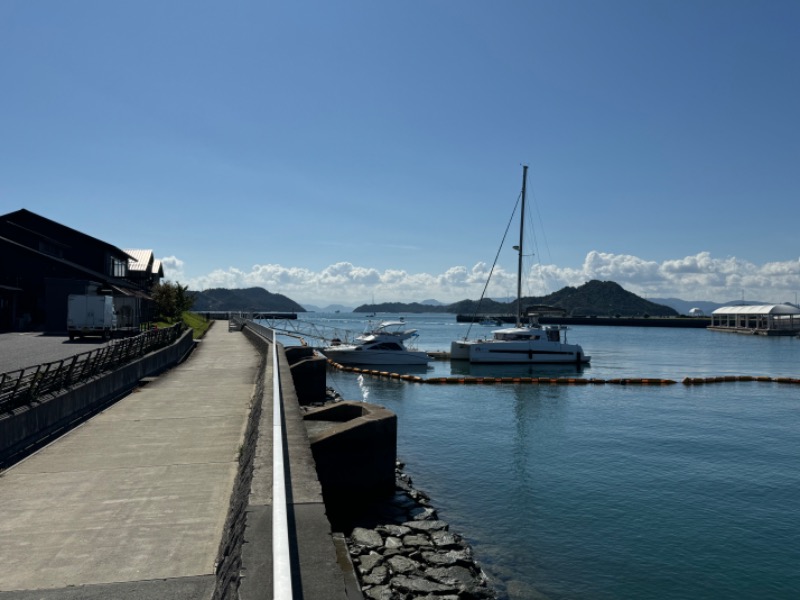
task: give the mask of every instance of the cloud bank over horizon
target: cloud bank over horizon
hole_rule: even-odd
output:
[[[724,302],[742,299],[773,303],[795,302],[800,285],[800,259],[758,264],[734,257],[714,258],[709,252],[657,262],[630,255],[590,251],[579,268],[550,265],[535,265],[528,270],[523,286],[523,295],[540,296],[555,292],[566,286],[579,286],[591,280],[614,281],[630,292],[645,297]],[[325,306],[330,304],[359,305],[372,302],[418,302],[432,298],[447,303],[480,297],[490,273],[490,265],[481,261],[472,267],[454,266],[439,274],[411,273],[401,269],[382,270],[358,266],[348,262],[338,262],[318,271],[297,267],[286,267],[276,264],[255,264],[248,271],[233,267],[215,270],[201,277],[186,277],[184,261],[171,255],[162,259],[166,278],[188,286],[192,289],[263,287],[273,293],[280,293],[302,304]],[[490,298],[516,295],[516,273],[499,266],[494,268],[487,294]]]

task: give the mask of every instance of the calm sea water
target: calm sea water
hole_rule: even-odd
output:
[[[328,382],[346,398],[384,405],[398,414],[398,453],[417,486],[430,494],[442,517],[471,542],[478,558],[498,589],[510,599],[577,599],[800,598],[800,386],[751,382],[649,387],[619,386],[454,385],[432,386],[331,371]],[[748,336],[687,329],[573,327],[568,341],[580,343],[593,359],[590,368],[506,368],[502,375],[673,378],[737,374],[800,377],[800,339]],[[418,347],[427,350],[447,349],[451,340],[466,334],[467,325],[456,324],[454,315],[404,315],[408,325],[419,329]],[[367,319],[354,314],[307,314],[300,318],[361,331]],[[438,360],[422,375],[489,375],[488,371]],[[472,334],[488,334],[490,329],[473,325]]]

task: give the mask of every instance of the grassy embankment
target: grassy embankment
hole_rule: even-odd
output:
[[[203,336],[209,328],[211,324],[211,321],[195,313],[192,313],[187,311],[187,312],[182,313],[182,318],[185,324],[193,329],[193,338],[197,339]]]
[[[201,338],[206,332],[211,325],[211,321],[195,313],[189,312],[182,312],[182,320],[188,327],[193,329],[193,339]],[[174,319],[167,320],[160,320],[155,323],[158,327],[168,327],[174,324],[177,321]]]

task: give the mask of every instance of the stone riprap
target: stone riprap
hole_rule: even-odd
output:
[[[447,523],[439,519],[426,494],[413,488],[410,477],[402,471],[403,465],[398,462],[396,473],[396,492],[393,498],[373,508],[357,520],[347,540],[349,551],[365,598],[372,600],[494,600],[498,594],[490,587],[486,576],[474,560],[471,548],[460,535],[450,531]]]

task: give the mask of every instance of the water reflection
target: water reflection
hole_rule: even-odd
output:
[[[382,372],[393,374],[406,375],[416,375],[422,377],[428,376],[431,369],[428,365],[407,365],[400,364],[396,365],[352,365],[353,367],[369,372],[373,371]]]

